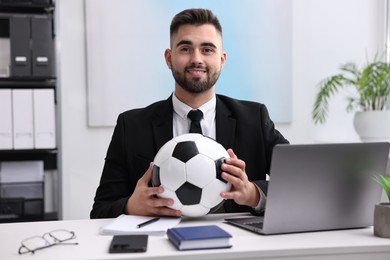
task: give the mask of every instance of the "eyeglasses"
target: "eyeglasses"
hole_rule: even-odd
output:
[[[35,251],[57,245],[78,245],[78,242],[70,243],[63,243],[76,238],[75,232],[62,229],[58,229],[44,234],[41,236],[35,236],[27,238],[21,241],[21,245],[18,252],[20,254],[32,253],[34,255]]]

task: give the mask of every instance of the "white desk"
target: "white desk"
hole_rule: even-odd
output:
[[[372,228],[338,231],[316,232],[296,234],[262,236],[222,223],[224,218],[234,216],[234,214],[215,214],[199,219],[182,221],[179,226],[217,224],[233,235],[232,241],[233,247],[229,249],[199,250],[191,251],[178,251],[171,245],[166,236],[149,236],[148,248],[147,253],[109,254],[108,249],[112,236],[102,236],[98,234],[99,227],[108,223],[112,219],[58,221],[0,224],[0,259],[8,260],[17,259],[48,259],[52,260],[67,259],[152,259],[157,260],[194,259],[198,260],[215,259],[270,259],[274,260],[287,259],[301,260],[306,259],[348,259],[359,260],[363,259],[376,260],[390,259],[390,239],[384,239],[373,236]],[[21,255],[17,253],[21,240],[28,237],[45,233],[60,228],[76,231],[78,245],[60,245],[37,251],[34,255],[29,254]]]

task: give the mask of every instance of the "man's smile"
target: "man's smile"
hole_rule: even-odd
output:
[[[189,68],[185,71],[191,75],[189,76],[196,77],[200,77],[204,75],[206,72],[207,74],[207,70],[203,68]]]

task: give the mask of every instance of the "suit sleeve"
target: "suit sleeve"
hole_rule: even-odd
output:
[[[123,213],[125,206],[130,195],[129,176],[126,161],[126,151],[124,145],[124,131],[125,126],[124,122],[123,115],[119,115],[107,153],[103,170],[99,186],[97,189],[92,210],[90,214],[90,218],[109,218],[116,217]]]
[[[279,131],[275,129],[275,126],[269,115],[268,111],[265,105],[261,105],[260,112],[261,117],[260,119],[263,135],[266,160],[267,163],[266,170],[268,174],[270,171],[270,167],[272,156],[272,152],[275,145],[280,144],[289,144],[289,142]],[[258,180],[254,183],[267,195],[268,185],[268,181],[264,180]]]

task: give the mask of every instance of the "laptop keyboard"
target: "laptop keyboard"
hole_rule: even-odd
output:
[[[244,224],[255,227],[261,229],[263,228],[263,222],[245,222]]]

